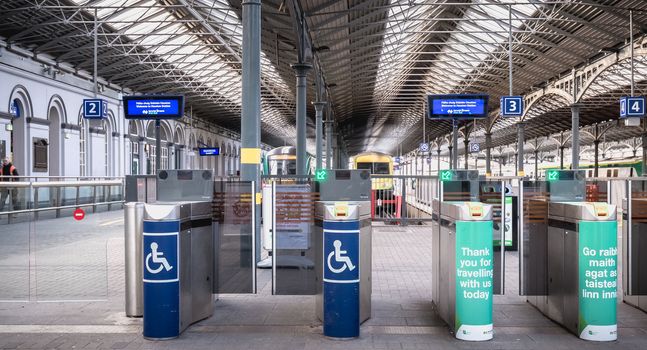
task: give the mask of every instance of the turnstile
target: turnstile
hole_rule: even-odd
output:
[[[213,242],[211,218],[211,202],[185,202],[159,203],[153,204],[145,204],[143,232],[143,294],[144,298],[143,319],[143,334],[146,339],[170,339],[176,337],[191,324],[211,316],[213,312],[212,280],[213,276]]]
[[[432,247],[436,247],[432,259],[432,273],[433,279],[432,300],[437,312],[455,334],[457,339],[473,341],[481,341],[493,339],[493,298],[494,268],[492,206],[478,202],[454,202],[433,200],[434,212],[440,213],[440,234],[433,234]]]
[[[597,341],[611,341],[617,339],[616,307],[617,297],[617,233],[616,206],[605,203],[581,202],[548,202],[548,219],[546,237],[546,282],[545,295],[528,296],[528,301],[543,313],[583,339]]]
[[[645,275],[647,271],[647,253],[647,198],[633,198],[635,194],[631,193],[631,211],[628,207],[628,199],[622,200],[623,218],[622,250],[623,272],[623,301],[628,304],[647,312],[647,279]],[[640,188],[644,184],[639,183]],[[634,187],[629,190],[634,191]],[[641,188],[640,192],[645,191]]]
[[[372,272],[372,262],[370,201],[350,202],[318,201],[315,208],[315,222],[314,237],[316,257],[315,269],[317,282],[316,314],[323,324],[323,332],[325,336],[336,338],[351,338],[359,336],[360,324],[371,318]]]

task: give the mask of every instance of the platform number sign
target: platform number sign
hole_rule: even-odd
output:
[[[645,105],[645,96],[634,97],[630,97],[626,96],[620,99],[620,118],[635,117],[644,117],[646,112]]]
[[[428,152],[429,150],[429,143],[420,143],[419,147],[419,151],[422,152]]]
[[[107,102],[100,99],[83,99],[83,117],[87,119],[99,119],[105,117],[107,113]]]
[[[522,96],[502,96],[501,99],[501,117],[519,117],[523,115],[523,111],[524,107],[523,98]]]
[[[469,150],[471,153],[480,152],[480,144],[478,143],[470,143],[469,146]]]

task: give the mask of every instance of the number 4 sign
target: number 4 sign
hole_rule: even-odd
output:
[[[501,96],[501,117],[519,117],[523,115],[523,111],[524,107],[523,102],[523,96]]]
[[[620,99],[620,118],[635,117],[645,117],[645,96],[634,97],[630,97],[626,96]]]

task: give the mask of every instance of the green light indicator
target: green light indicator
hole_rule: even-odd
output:
[[[315,181],[326,181],[327,177],[327,171],[324,169],[320,169],[315,171]]]
[[[558,180],[559,176],[557,175],[559,175],[558,171],[554,170],[549,170],[547,173],[547,180],[549,181],[553,181]]]
[[[453,176],[452,177],[453,173],[451,170],[444,170],[446,171],[441,171],[441,181],[451,181]]]

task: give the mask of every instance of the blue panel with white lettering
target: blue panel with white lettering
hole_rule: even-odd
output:
[[[502,96],[501,99],[501,117],[519,117],[523,115],[524,105],[522,96]]]
[[[104,117],[107,112],[105,109],[107,109],[107,103],[100,99],[83,99],[83,117],[87,119],[100,119]]]
[[[176,119],[183,117],[184,107],[184,97],[180,95],[149,95],[147,96],[141,95],[135,96],[124,96],[123,101],[125,119]]]
[[[634,97],[624,96],[620,99],[620,118],[635,117],[644,117],[646,112],[645,100],[645,96],[638,96]]]
[[[347,232],[332,232],[326,226],[326,222],[324,222],[324,282],[339,283],[344,283],[359,282],[360,271],[359,264],[359,221],[345,222],[351,224],[346,229],[336,225],[334,231],[345,230],[350,230]]]
[[[202,156],[214,156],[219,155],[219,148],[217,147],[213,147],[215,148],[199,148],[199,155]]]
[[[489,95],[455,94],[450,95],[427,95],[428,119],[470,119],[487,118]]]

